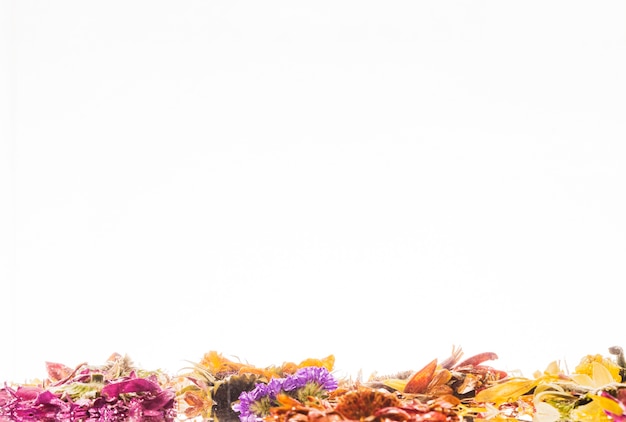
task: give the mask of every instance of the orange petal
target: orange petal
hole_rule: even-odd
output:
[[[334,355],[330,355],[322,359],[316,359],[310,358],[303,361],[297,366],[300,368],[310,366],[324,367],[330,371],[332,371],[334,366],[335,360]]]
[[[420,394],[425,392],[434,375],[435,371],[437,367],[437,359],[436,358],[419,371],[414,374],[409,380],[406,385],[403,391],[410,394]]]
[[[451,372],[446,369],[440,369],[436,370],[428,386],[428,390],[432,389],[432,388],[445,385],[451,380],[452,376]]]
[[[203,400],[192,392],[186,392],[184,395],[184,401],[189,405],[195,407],[201,407],[203,404]]]

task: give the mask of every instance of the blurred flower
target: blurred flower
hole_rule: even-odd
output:
[[[596,395],[591,395],[592,399],[612,421],[621,422],[626,422],[626,407],[623,401],[619,400],[619,397],[624,395],[624,390],[618,393],[618,398],[605,391],[601,391]]]
[[[597,363],[602,365],[610,372],[612,377],[616,381],[621,381],[620,372],[620,367],[614,362],[610,359],[603,356],[599,354],[593,355],[587,355],[581,359],[580,363],[575,367],[575,373],[591,375],[593,368],[593,363]]]

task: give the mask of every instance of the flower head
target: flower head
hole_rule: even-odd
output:
[[[233,409],[240,414],[240,421],[252,421],[256,420],[257,416],[265,416],[269,413],[269,409],[275,401],[277,395],[282,389],[282,385],[283,379],[276,378],[272,378],[268,384],[261,383],[257,384],[255,388],[248,392],[242,392],[239,397],[239,402],[233,405]]]
[[[240,414],[240,420],[244,422],[249,422],[254,421],[261,417],[269,415],[270,408],[276,405],[276,399],[279,393],[285,392],[304,402],[309,397],[313,397],[322,398],[327,392],[337,388],[338,383],[326,368],[322,367],[306,367],[298,370],[296,373],[285,378],[273,378],[266,384],[260,383],[252,390],[248,392],[242,392],[239,397],[239,402],[233,406],[233,409]]]
[[[314,383],[322,389],[326,391],[331,391],[336,389],[338,385],[337,381],[335,379],[325,367],[306,367],[300,369],[294,374],[284,379],[283,384],[283,390],[288,391],[292,391],[306,386],[307,384]]]
[[[390,393],[382,391],[366,389],[361,389],[346,393],[340,397],[339,402],[336,408],[338,412],[349,419],[360,420],[373,416],[378,410],[387,408],[400,406],[400,400],[394,395]]]

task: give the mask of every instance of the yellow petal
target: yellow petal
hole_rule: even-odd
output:
[[[610,412],[617,415],[623,415],[623,410],[619,404],[616,401],[606,397],[595,395],[590,394],[589,397],[591,397],[602,409]]]
[[[408,381],[409,380],[393,379],[387,379],[383,381],[384,385],[389,387],[397,391],[404,391],[404,389]]]
[[[540,394],[545,392],[545,394],[549,394],[548,395],[553,393],[558,395],[565,392],[564,388],[560,385],[555,383],[545,383],[545,382],[540,384],[535,388],[534,393],[535,398]]]
[[[594,355],[588,355],[584,357],[581,361],[579,365],[577,365],[574,372],[580,374],[586,374],[593,378],[593,368],[594,364],[600,364],[606,368],[610,373],[614,381],[619,382],[621,381],[621,377],[620,373],[621,369],[615,362],[610,359],[606,358],[599,354]]]
[[[585,386],[595,388],[595,385],[593,380],[589,375],[585,374],[572,374],[570,376],[573,381],[583,386]]]
[[[539,402],[534,404],[535,408],[535,413],[533,417],[533,422],[554,422],[560,420],[561,416],[559,411],[555,408],[549,404],[544,402]]]
[[[561,371],[561,370],[557,362],[558,361],[552,361],[547,367],[544,372],[545,374],[550,375],[557,376]]]
[[[608,417],[601,406],[600,406],[597,401],[592,401],[584,405],[578,407],[574,409],[570,412],[570,418],[567,420],[580,421],[608,422],[612,419]]]
[[[577,383],[581,385],[593,388],[600,388],[615,381],[611,373],[607,367],[598,362],[592,362],[588,365],[591,370],[591,375],[587,375],[586,373],[576,373],[571,375],[571,378]]]
[[[614,382],[614,379],[610,372],[608,368],[600,363],[596,362],[592,362],[592,374],[594,383],[596,387],[600,387]]]
[[[510,401],[517,400],[519,397],[528,392],[538,384],[540,380],[535,379],[515,378],[480,391],[475,397],[475,402],[492,402],[498,405]]]

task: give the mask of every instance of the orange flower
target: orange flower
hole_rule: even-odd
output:
[[[361,420],[373,416],[378,410],[389,407],[396,407],[400,405],[400,400],[393,394],[377,390],[363,388],[353,391],[351,391],[339,397],[335,410],[348,419]]]

